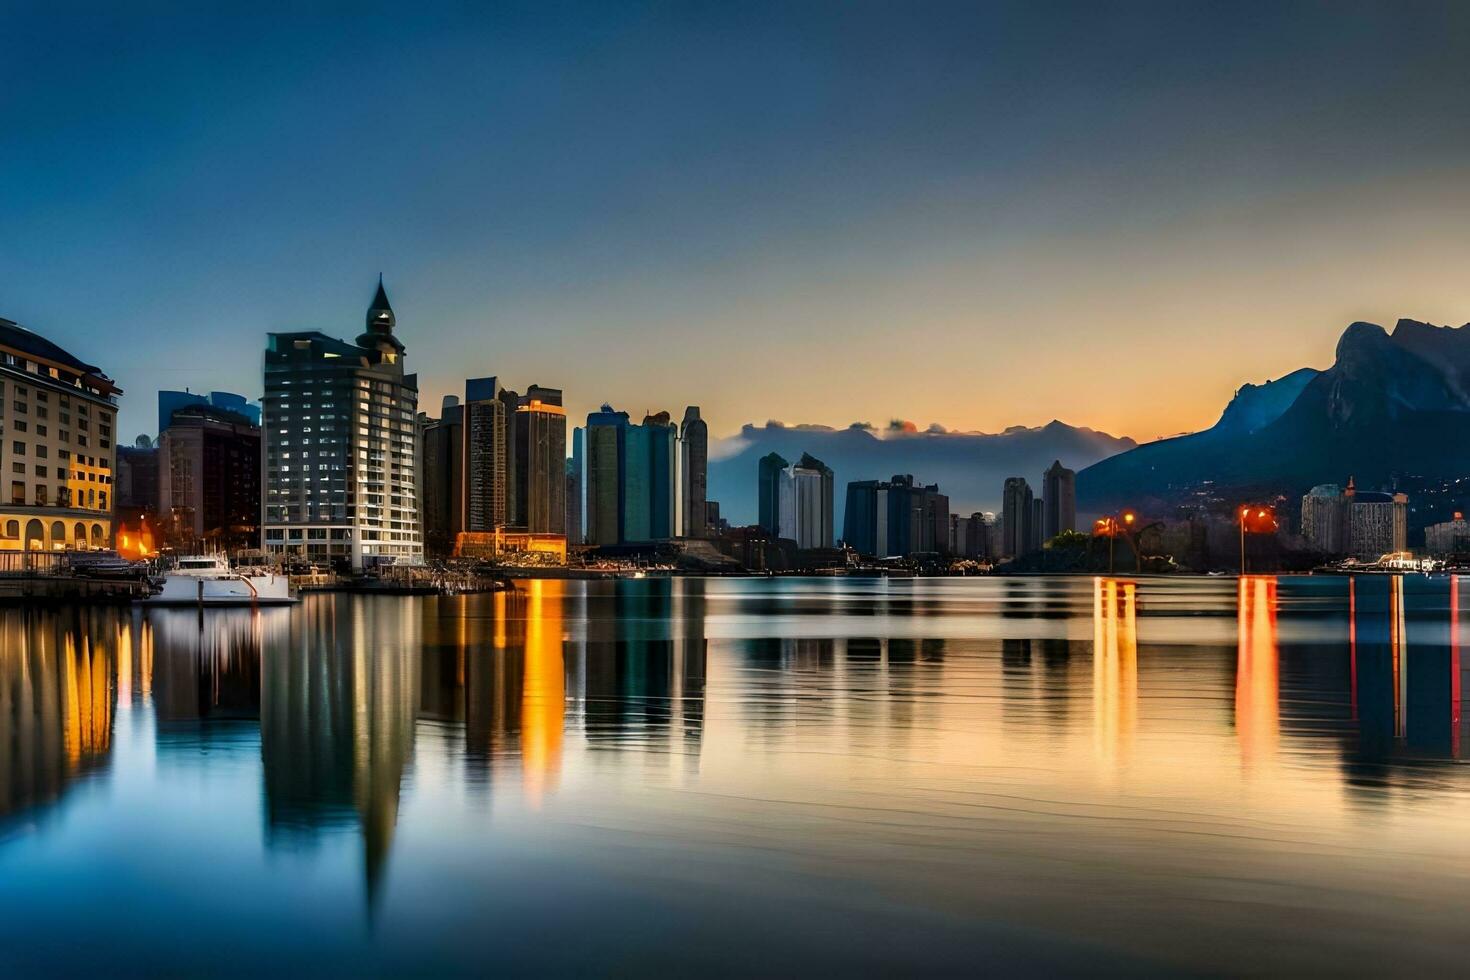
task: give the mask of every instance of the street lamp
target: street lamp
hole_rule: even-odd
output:
[[[1257,531],[1269,520],[1271,530],[1275,530],[1276,524],[1273,507],[1245,505],[1239,511],[1241,575],[1247,574],[1246,553],[1246,535],[1249,523],[1254,520],[1257,524]]]
[[[1136,519],[1136,515],[1130,510],[1117,515],[1109,515],[1094,522],[1098,533],[1106,533],[1109,540],[1109,575],[1114,574],[1115,567],[1114,548],[1114,541],[1120,524],[1130,528]],[[1136,545],[1132,545],[1135,556],[1135,561],[1141,572],[1141,566]]]

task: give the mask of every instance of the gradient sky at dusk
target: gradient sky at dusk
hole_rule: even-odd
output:
[[[565,387],[574,418],[605,400],[634,413],[700,402],[717,435],[769,418],[840,425],[899,417],[971,430],[1062,420],[1146,439],[1211,423],[1237,384],[1329,363],[1337,336],[1352,319],[1470,321],[1470,6],[1451,3],[788,3],[411,5],[374,11],[203,13],[182,5],[0,5],[7,64],[0,100],[0,311],[101,365],[126,388],[122,434],[151,430],[156,388],[259,390],[264,333],[305,328],[354,337],[382,270],[427,408],[471,374]]]

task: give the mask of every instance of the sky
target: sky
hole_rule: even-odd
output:
[[[1058,419],[1144,440],[1210,425],[1238,385],[1330,363],[1337,337],[1352,320],[1470,321],[1470,56],[1470,5],[1451,3],[825,3],[809,2],[247,5],[0,3],[7,69],[0,90],[0,311],[100,366],[124,387],[121,432],[152,432],[157,388],[227,389],[258,396],[265,333],[306,329],[355,337],[381,271],[427,408],[480,374],[563,388],[574,419],[606,401],[633,414],[700,404],[716,436],[767,420],[838,425],[899,419],[983,432]]]

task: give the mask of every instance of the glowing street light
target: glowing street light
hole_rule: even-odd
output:
[[[1136,519],[1135,513],[1130,510],[1126,510],[1117,515],[1110,515],[1095,521],[1095,533],[1107,535],[1109,540],[1109,574],[1113,575],[1115,566],[1114,555],[1114,540],[1121,524],[1123,529],[1131,528]],[[1135,562],[1141,572],[1141,565],[1136,544],[1130,539],[1130,543],[1135,555]]]
[[[1241,575],[1247,574],[1246,551],[1246,534],[1248,530],[1258,533],[1275,531],[1278,527],[1273,507],[1262,505],[1243,505],[1239,511]]]

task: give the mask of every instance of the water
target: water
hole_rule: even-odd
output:
[[[1461,716],[1461,584],[1448,578],[1225,579],[661,580],[529,583],[524,594],[435,599],[315,595],[293,610],[0,611],[0,942],[6,974],[305,973],[767,974],[1020,971],[1399,973],[1464,969],[1465,897],[1470,891],[1470,731]]]

